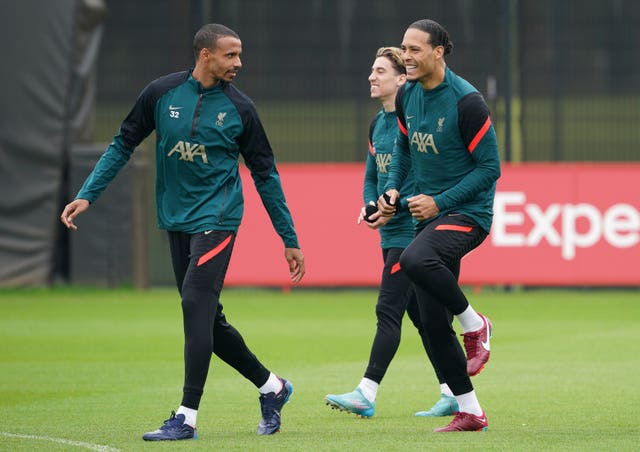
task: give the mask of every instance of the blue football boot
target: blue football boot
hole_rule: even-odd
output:
[[[281,421],[281,412],[282,408],[289,400],[293,392],[293,385],[287,380],[280,378],[283,388],[276,394],[272,392],[267,394],[261,394],[259,398],[261,407],[262,418],[258,426],[257,431],[257,435],[269,435],[274,434],[280,431]]]
[[[174,440],[199,439],[195,428],[185,424],[185,416],[181,414],[176,415],[175,411],[172,411],[169,419],[165,420],[163,425],[158,429],[152,432],[148,432],[143,435],[143,439],[146,441],[159,441]]]
[[[414,414],[415,416],[422,417],[437,417],[450,416],[455,414],[459,412],[459,407],[455,397],[443,394],[441,394],[441,398],[427,411],[420,411]]]
[[[374,416],[375,406],[375,402],[371,402],[365,398],[360,389],[361,388],[356,388],[353,392],[338,395],[330,394],[325,397],[326,404],[331,406],[332,408],[352,413],[360,417],[367,418]]]

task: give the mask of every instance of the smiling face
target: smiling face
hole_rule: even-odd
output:
[[[194,78],[200,81],[204,87],[209,87],[214,85],[221,81],[230,82],[233,80],[242,66],[240,58],[242,48],[240,39],[230,36],[223,36],[217,40],[214,49],[204,48],[200,51],[193,73]]]
[[[430,89],[441,83],[444,78],[444,63],[443,56],[444,48],[441,46],[432,47],[430,34],[416,28],[408,28],[404,35],[401,47],[403,51],[403,57],[406,67],[408,80],[420,82],[425,89]]]
[[[397,72],[393,67],[391,61],[386,57],[382,56],[376,58],[372,67],[370,76],[368,78],[370,85],[370,94],[371,98],[383,101],[389,98],[394,98],[398,88],[404,83],[404,75]]]

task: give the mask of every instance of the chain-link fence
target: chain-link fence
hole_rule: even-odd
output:
[[[359,161],[366,155],[366,128],[379,103],[369,100],[367,78],[376,48],[385,45],[398,45],[407,26],[416,19],[431,18],[446,26],[454,43],[454,53],[446,59],[449,66],[481,90],[490,105],[505,160],[530,161],[637,160],[636,146],[640,141],[640,3],[629,0],[561,0],[470,0],[411,2],[339,0],[291,1],[229,0],[224,1],[116,0],[108,1],[108,12],[99,64],[97,141],[109,140],[140,90],[154,77],[193,66],[191,43],[194,32],[205,22],[222,22],[237,31],[243,40],[243,68],[235,84],[255,100],[279,161]]]

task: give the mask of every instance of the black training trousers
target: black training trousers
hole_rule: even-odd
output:
[[[369,362],[364,376],[380,384],[399,346],[401,338],[401,325],[405,310],[419,333],[425,350],[433,366],[440,383],[444,382],[431,357],[430,347],[421,321],[413,285],[405,273],[400,267],[399,259],[404,249],[400,248],[382,249],[384,264],[378,298],[376,306],[377,328],[370,354]]]
[[[226,321],[219,298],[232,252],[235,236],[233,231],[207,231],[194,234],[179,232],[169,232],[169,240],[173,267],[179,292],[182,298],[182,306],[185,341],[184,352],[185,374],[182,405],[189,408],[198,409],[209,368],[212,353],[234,368],[257,387],[261,386],[268,380],[269,372],[249,349],[238,331]]]
[[[472,219],[463,215],[451,214],[437,219],[427,224],[416,236],[400,257],[401,266],[415,286],[421,322],[424,326],[431,349],[431,355],[433,362],[452,391],[456,396],[474,390],[466,369],[466,357],[451,323],[451,314],[458,315],[470,305],[458,284],[461,258],[481,244],[488,234]]]

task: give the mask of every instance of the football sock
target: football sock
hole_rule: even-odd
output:
[[[183,414],[185,417],[185,424],[186,424],[194,428],[196,427],[196,424],[197,410],[185,407],[181,405],[178,409],[176,414]]]
[[[277,394],[282,390],[283,386],[281,381],[274,373],[270,373],[269,377],[265,384],[259,388],[260,394],[267,394],[272,392],[275,394]]]
[[[441,394],[442,394],[453,397],[453,394],[451,390],[447,384],[445,383],[441,384],[440,385],[440,390]]]
[[[467,393],[455,396],[459,406],[459,410],[462,412],[469,413],[473,414],[477,416],[481,416],[483,411],[479,403],[474,390]]]
[[[469,303],[467,308],[461,313],[456,316],[464,332],[466,333],[480,330],[484,326],[484,322],[482,318],[475,311]]]
[[[379,384],[372,380],[367,378],[363,378],[359,384],[358,387],[366,399],[373,403],[375,401]]]

